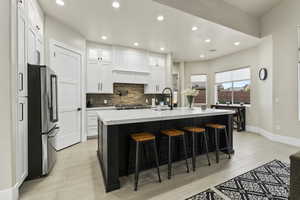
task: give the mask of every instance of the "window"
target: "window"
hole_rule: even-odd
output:
[[[243,68],[241,69],[216,73],[215,77],[216,85],[216,102],[223,104],[229,103],[230,104],[250,104],[250,102],[251,96],[250,98],[251,85],[250,68]]]
[[[194,89],[198,90],[198,96],[195,97],[194,103],[199,104],[206,104],[207,102],[207,75],[192,75],[191,78],[191,83],[192,89]]]

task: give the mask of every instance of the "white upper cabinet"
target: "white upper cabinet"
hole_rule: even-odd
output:
[[[145,51],[129,48],[95,44],[89,43],[87,50],[87,93],[101,94],[102,93],[113,93],[113,83],[145,84],[145,93],[150,94],[160,94],[165,86],[165,56],[160,54],[150,54]]]
[[[37,47],[36,42],[36,35],[34,31],[34,30],[31,29],[33,28],[29,28],[28,31],[28,41],[27,39],[28,43],[28,63],[31,64],[37,64],[37,60],[36,47]]]
[[[151,75],[149,83],[145,87],[145,94],[160,94],[165,87],[165,63],[166,61],[165,56],[158,54],[149,54],[148,57],[148,64],[151,70]]]
[[[17,0],[18,8],[19,12],[18,10],[19,14],[25,15],[23,16],[27,16],[27,1],[29,0]]]
[[[40,8],[36,1],[37,0],[28,0],[28,13],[27,44],[27,59],[29,64],[44,64],[44,53],[43,32],[43,26],[44,28],[43,21],[43,16],[40,10]]]
[[[100,63],[105,65],[109,65],[112,64],[113,57],[113,53],[112,48],[111,46],[100,46],[100,45],[96,47],[92,47],[88,49],[88,63]]]
[[[110,65],[104,65],[100,63],[88,63],[87,66],[87,93],[98,94],[103,94],[101,93],[107,94],[111,94],[114,92],[113,91],[112,70]]]
[[[113,92],[113,88],[112,67],[113,55],[113,51],[111,46],[101,45],[90,45],[92,46],[88,47],[87,54],[87,93],[100,94],[112,94]]]
[[[43,20],[44,22],[44,17],[42,13],[41,9],[38,4],[36,0],[28,0],[28,13],[29,25],[34,31],[37,35],[39,37],[43,37],[44,25]]]
[[[115,69],[125,70],[131,72],[129,71],[136,72],[150,72],[148,68],[147,67],[147,56],[145,52],[143,51],[138,51],[140,50],[125,48],[119,47],[115,49],[116,55]]]
[[[165,57],[163,55],[157,54],[149,54],[148,57],[148,65],[152,67],[154,66],[159,67],[165,67]]]

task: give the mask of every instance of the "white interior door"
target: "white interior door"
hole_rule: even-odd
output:
[[[81,111],[77,109],[81,107],[81,59],[81,55],[74,52],[66,49],[59,46],[53,45],[51,51],[51,67],[55,72],[58,78],[58,112],[59,110],[58,118],[58,122],[60,129],[59,133],[55,139],[55,147],[58,151],[62,149],[80,142],[81,140]]]

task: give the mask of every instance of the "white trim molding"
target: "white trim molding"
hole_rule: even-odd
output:
[[[3,200],[18,200],[19,198],[19,190],[17,186],[18,185],[16,185],[12,187],[4,190],[0,190],[0,199]]]
[[[300,147],[300,139],[292,137],[277,135],[267,131],[263,129],[258,127],[246,125],[246,130],[249,132],[256,133],[262,136],[267,138],[272,141],[289,145],[293,146]]]

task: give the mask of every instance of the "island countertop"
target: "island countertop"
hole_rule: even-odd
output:
[[[228,110],[214,109],[210,109],[202,110],[198,107],[190,109],[191,108],[174,108],[174,110],[165,110],[161,111],[153,109],[145,109],[123,110],[105,110],[97,111],[98,119],[100,119],[104,125],[115,125],[135,123],[143,122],[158,121],[167,120],[180,119],[198,117],[214,116],[221,115],[227,115],[234,114],[234,111]]]

